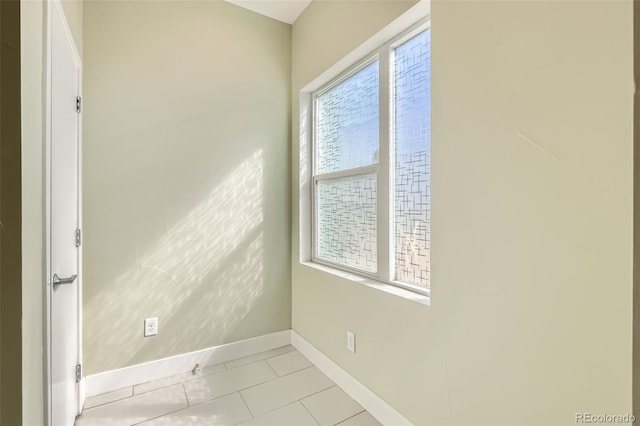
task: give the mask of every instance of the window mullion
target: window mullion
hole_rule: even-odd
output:
[[[390,235],[390,160],[391,156],[390,149],[391,134],[390,129],[391,116],[390,99],[390,48],[386,45],[379,51],[379,114],[380,120],[379,127],[379,152],[378,185],[377,192],[378,196],[377,205],[377,234],[378,238],[377,245],[377,256],[378,271],[380,279],[387,282],[391,281]]]

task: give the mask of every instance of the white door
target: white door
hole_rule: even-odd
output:
[[[76,367],[79,363],[80,349],[79,345],[80,285],[80,255],[76,235],[80,225],[79,208],[79,114],[76,107],[80,84],[80,65],[59,4],[51,2],[50,87],[51,116],[50,127],[51,146],[50,167],[50,263],[50,328],[51,424],[55,426],[72,426],[78,412],[79,386],[76,380]]]

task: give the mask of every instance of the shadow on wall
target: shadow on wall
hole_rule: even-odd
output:
[[[209,194],[207,198],[174,226],[167,227],[164,235],[111,283],[108,291],[99,291],[90,299],[85,301],[85,312],[92,312],[89,317],[85,314],[84,325],[87,330],[110,330],[103,335],[99,333],[84,334],[84,346],[107,349],[100,351],[92,350],[84,360],[92,365],[109,366],[124,366],[138,362],[141,353],[167,353],[177,354],[185,351],[180,348],[208,346],[214,329],[217,341],[224,341],[250,312],[264,291],[263,239],[264,179],[264,154],[260,148],[227,175]],[[143,325],[141,318],[159,316],[159,335],[141,340]],[[135,312],[122,312],[122,298],[127,300],[126,306],[135,308]],[[118,360],[117,365],[112,361],[115,356]],[[142,342],[132,347],[131,342]]]

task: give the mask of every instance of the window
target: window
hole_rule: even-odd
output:
[[[382,46],[371,55],[319,89],[312,93],[312,190],[312,260],[422,293],[428,293],[430,277],[430,30],[424,23]]]

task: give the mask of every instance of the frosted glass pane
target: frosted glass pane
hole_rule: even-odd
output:
[[[394,218],[395,268],[395,280],[425,287],[429,287],[430,261],[430,42],[430,30],[426,30],[398,47],[395,52],[395,185],[394,198],[395,214]]]
[[[379,143],[379,67],[377,60],[349,78],[317,97],[316,124],[316,173],[325,173],[369,165],[377,163],[376,157]]]
[[[317,209],[316,236],[316,257],[335,263],[371,272],[377,271],[376,261],[377,251],[377,212],[377,182],[375,174],[362,175],[319,181],[317,185],[316,198]]]

